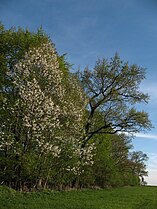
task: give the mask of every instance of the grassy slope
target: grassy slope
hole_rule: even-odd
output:
[[[0,209],[157,209],[157,187],[135,187],[123,188],[104,190],[84,190],[80,191],[60,192],[50,192],[24,193],[16,192],[7,188],[0,187]]]

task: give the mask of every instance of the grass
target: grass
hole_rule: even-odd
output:
[[[0,209],[157,209],[157,187],[151,187],[147,186],[145,187],[131,187],[114,189],[102,190],[84,190],[78,191],[56,192],[51,192],[47,191],[43,192],[25,193],[17,192],[8,188],[4,187],[0,187]]]

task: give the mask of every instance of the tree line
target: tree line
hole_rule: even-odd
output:
[[[134,134],[141,131],[151,129],[152,125],[145,111],[138,111],[135,106],[138,103],[148,103],[149,96],[139,90],[139,86],[142,80],[145,79],[145,69],[135,65],[130,65],[126,62],[122,61],[117,53],[111,60],[101,59],[97,61],[93,70],[86,68],[81,71],[70,72],[71,66],[67,61],[65,55],[59,55],[56,50],[54,45],[49,37],[40,29],[36,32],[32,32],[18,28],[5,29],[4,25],[0,23],[0,134],[0,181],[1,185],[5,185],[18,190],[57,189],[92,187],[105,187],[133,185],[140,185],[143,181],[143,176],[147,175],[146,165],[145,163],[148,158],[142,151],[132,151],[132,146],[131,139]]]

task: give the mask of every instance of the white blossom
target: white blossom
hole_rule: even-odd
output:
[[[51,43],[45,43],[38,47],[31,48],[19,62],[14,67],[14,72],[9,76],[11,76],[16,89],[18,93],[18,98],[15,103],[10,109],[11,113],[16,116],[16,122],[20,122],[21,129],[26,136],[26,137],[35,147],[34,149],[45,155],[51,153],[53,157],[59,158],[61,154],[67,148],[69,152],[69,159],[76,159],[75,165],[69,165],[69,167],[65,167],[66,170],[72,172],[78,176],[81,172],[81,167],[85,165],[89,165],[93,164],[93,156],[95,145],[91,144],[81,149],[81,139],[83,132],[85,110],[87,103],[87,99],[76,79],[70,74],[66,78],[62,70],[59,65],[54,47]],[[0,149],[2,149],[6,146],[10,147],[16,145],[16,141],[14,137],[10,135],[10,140],[6,140],[8,135],[4,134]],[[4,108],[8,107],[4,104]]]

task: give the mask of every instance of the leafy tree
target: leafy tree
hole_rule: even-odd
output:
[[[13,107],[15,107],[16,102],[18,98],[18,94],[12,79],[14,72],[14,67],[25,54],[29,49],[31,47],[39,46],[41,42],[44,43],[49,39],[40,29],[37,33],[32,33],[27,30],[25,31],[20,28],[16,31],[16,29],[12,28],[7,31],[1,23],[0,26],[0,49],[1,53],[0,58],[0,115],[0,131],[1,135],[0,142],[0,153],[1,159],[0,163],[1,183],[8,182],[11,187],[11,178],[13,183],[15,188],[17,183],[16,179],[20,179],[20,172],[21,162],[19,162],[19,157],[16,153],[14,149],[10,149],[15,138],[18,143],[20,134],[24,133],[24,131],[20,125],[22,120],[20,116],[20,112],[17,111],[17,107],[15,113]],[[22,156],[22,159],[26,159],[31,164],[28,168],[28,170],[33,163],[33,158],[29,160],[31,158]],[[16,145],[18,152],[23,148],[23,144],[17,143]],[[25,173],[27,177],[27,172],[25,172]]]
[[[115,171],[113,176],[112,174],[111,185],[115,186],[120,185],[118,186],[133,185],[139,185],[139,180],[132,170],[132,163],[130,160],[130,151],[133,147],[131,139],[131,137],[124,134],[114,134],[116,135],[112,135],[111,140],[112,146],[112,150],[111,154],[115,164],[116,172]]]
[[[141,184],[145,184],[146,182],[144,180],[144,176],[148,176],[148,172],[146,170],[146,166],[145,162],[148,160],[148,156],[144,153],[141,151],[132,151],[134,152],[130,153],[130,158],[132,171],[134,174],[135,175],[139,178],[140,178],[140,180]]]
[[[106,133],[114,134],[120,131],[134,133],[145,130],[149,130],[152,126],[150,121],[148,118],[148,114],[144,111],[139,111],[135,108],[135,104],[145,102],[143,103],[147,103],[149,98],[147,94],[143,93],[139,90],[139,86],[141,82],[145,77],[145,69],[137,66],[138,65],[130,65],[126,62],[121,61],[117,53],[110,61],[103,59],[97,61],[93,71],[87,68],[81,72],[79,71],[76,73],[81,83],[84,90],[88,97],[87,118],[84,128],[83,147],[92,137],[96,134],[108,134]]]
[[[96,140],[96,152],[94,159],[94,164],[93,169],[95,180],[95,184],[100,187],[104,188],[105,187],[110,187],[112,183],[111,184],[111,179],[113,175],[116,171],[116,164],[112,155],[112,141],[110,136],[108,135],[98,135],[94,137],[93,138],[92,140]],[[96,137],[96,139],[94,138]]]
[[[60,177],[58,183],[63,184],[69,175],[78,175],[81,171],[81,165],[91,163],[93,145],[89,145],[82,149],[80,141],[84,119],[85,108],[86,102],[86,98],[84,93],[76,78],[69,72],[67,64],[63,56],[59,57],[52,43],[49,38],[39,31],[36,35],[20,29],[16,31],[12,29],[7,31],[2,26],[1,37],[1,45],[3,53],[3,59],[1,59],[2,74],[1,97],[1,138],[0,145],[2,158],[1,165],[1,182],[5,182],[15,188],[20,189],[25,186],[43,188],[50,182],[56,184],[54,177],[58,172]]]
[[[146,176],[147,174],[145,161],[147,160],[147,155],[141,152],[131,152],[132,147],[131,138],[123,134],[112,134],[114,135],[106,134],[107,135],[97,134],[92,139],[95,143],[96,148],[94,158],[94,163],[92,167],[84,168],[84,174],[81,176],[80,183],[85,186],[97,186],[102,188],[109,187],[126,186],[130,185],[131,186],[135,186],[140,185],[140,181],[141,179],[141,184],[145,184],[143,176]]]
[[[145,163],[146,156],[138,152],[130,154],[131,145],[128,137],[123,134],[117,135],[118,131],[125,131],[133,133],[146,129],[152,128],[147,113],[138,111],[134,107],[135,103],[148,102],[148,95],[140,92],[138,88],[140,83],[145,77],[144,69],[136,66],[130,66],[126,63],[122,62],[117,55],[109,62],[105,59],[97,61],[94,71],[86,70],[73,75],[69,70],[71,65],[65,60],[65,55],[59,56],[57,53],[54,45],[46,34],[41,29],[34,33],[25,30],[12,28],[7,31],[1,23],[0,25],[0,126],[0,182],[16,189],[42,189],[48,187],[60,189],[67,187],[79,187],[99,186],[103,187],[110,186],[135,185],[139,183],[139,177],[143,178],[147,173]]]

